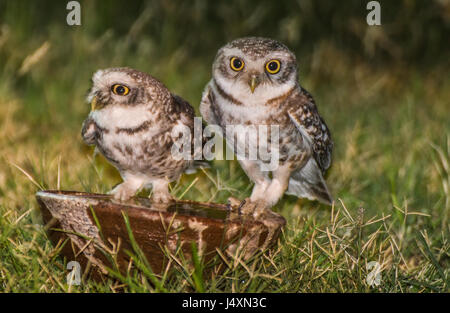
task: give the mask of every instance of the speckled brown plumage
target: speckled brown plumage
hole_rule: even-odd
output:
[[[160,82],[148,74],[128,68],[112,68],[98,71],[93,75],[93,85],[88,97],[88,101],[94,101],[98,109],[94,109],[83,123],[82,136],[85,142],[90,145],[95,145],[99,152],[118,169],[124,181],[112,191],[116,199],[125,200],[131,197],[141,188],[148,185],[153,185],[153,197],[155,201],[165,202],[171,199],[168,189],[168,183],[177,179],[192,164],[191,160],[173,158],[171,151],[175,139],[172,133],[174,127],[183,126],[193,131],[194,123],[194,111],[190,104],[178,96],[174,95]],[[113,93],[113,86],[118,84],[130,90],[125,96]]]

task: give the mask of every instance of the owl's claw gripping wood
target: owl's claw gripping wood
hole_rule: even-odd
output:
[[[241,207],[240,211],[242,215],[251,215],[256,219],[268,209],[270,208],[270,206],[266,201],[262,200],[251,201],[251,199],[247,198],[243,201],[245,201],[244,205]]]
[[[233,197],[229,197],[227,200],[227,207],[230,211],[234,211],[238,212],[244,203],[245,202],[237,198]]]
[[[228,197],[228,206],[231,211],[238,216],[247,216],[251,215],[256,218],[258,217],[270,207],[266,201],[260,200],[253,201],[249,198],[242,200],[232,197]]]
[[[112,190],[108,193],[112,195],[114,199],[120,201],[126,201],[133,197],[137,191],[136,189],[129,184],[125,182],[118,185]]]
[[[169,193],[168,185],[168,181],[164,180],[165,179],[161,179],[153,182],[153,194],[151,198],[153,203],[168,203],[173,201],[174,200],[173,196]]]
[[[174,201],[174,197],[171,194],[167,193],[154,193],[151,198],[153,203],[169,203],[173,201]]]

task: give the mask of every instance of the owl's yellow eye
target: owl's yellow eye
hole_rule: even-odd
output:
[[[232,57],[230,61],[230,67],[235,71],[241,71],[244,67],[244,62],[240,59],[236,57]]]
[[[274,74],[278,73],[281,67],[281,64],[279,60],[273,59],[266,63],[266,71],[270,74]]]
[[[114,94],[124,96],[128,94],[130,90],[129,89],[128,87],[120,84],[114,84],[111,88]]]

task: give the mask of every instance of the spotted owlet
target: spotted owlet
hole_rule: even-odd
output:
[[[274,146],[278,154],[278,166],[271,170],[272,177],[268,176],[270,172],[262,169],[263,161],[259,157],[252,160],[248,158],[239,161],[244,171],[255,184],[249,203],[258,203],[258,207],[269,208],[276,204],[285,193],[329,204],[333,201],[323,177],[323,175],[330,165],[333,144],[326,124],[320,116],[312,96],[299,85],[296,57],[285,45],[271,39],[250,37],[234,40],[223,47],[218,51],[212,67],[212,78],[205,88],[200,106],[201,115],[210,124],[218,124],[229,146],[231,140],[235,146],[246,145],[250,148],[261,145],[261,141],[235,138],[235,133],[224,131],[231,125],[256,125],[277,126],[279,135],[278,146]],[[272,143],[267,139],[267,146]]]
[[[181,158],[174,158],[171,149],[175,139],[172,130],[178,126],[185,126],[192,131],[194,123],[194,111],[188,102],[170,92],[163,84],[153,77],[145,73],[129,68],[112,68],[98,71],[92,77],[93,85],[88,96],[88,101],[91,102],[92,110],[83,124],[82,133],[83,140],[90,145],[94,145],[106,159],[118,169],[123,179],[123,183],[114,188],[111,192],[117,200],[127,200],[142,188],[152,185],[153,189],[153,202],[167,202],[172,198],[168,189],[169,182],[176,180],[191,165],[191,161]]]

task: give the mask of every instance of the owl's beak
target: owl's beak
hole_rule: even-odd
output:
[[[250,88],[251,92],[254,93],[254,91],[256,88],[260,83],[260,81],[259,76],[255,75],[252,75],[248,83]]]
[[[100,102],[98,101],[96,96],[94,96],[91,102],[91,111],[99,110],[99,109],[103,108],[104,105]]]
[[[97,98],[98,97],[94,96],[91,102],[91,111],[95,111],[96,109],[97,102]]]

